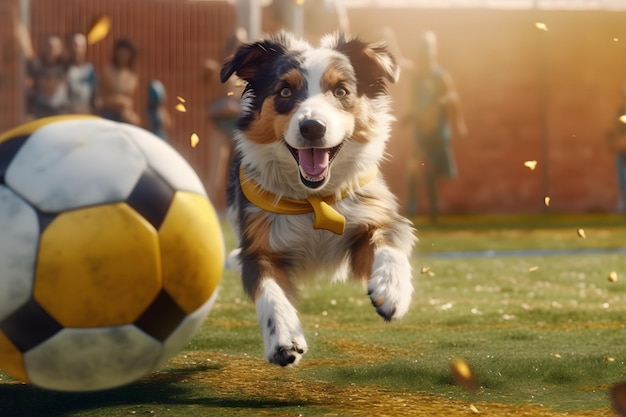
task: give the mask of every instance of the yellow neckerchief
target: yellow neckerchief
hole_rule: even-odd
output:
[[[258,183],[246,175],[245,171],[242,164],[239,171],[239,176],[242,192],[249,201],[261,209],[274,213],[281,214],[301,214],[314,213],[313,229],[324,229],[340,235],[343,234],[345,227],[345,217],[341,214],[331,207],[331,205],[348,196],[349,192],[344,191],[338,199],[335,195],[321,197],[317,196],[311,196],[304,200],[299,200],[288,198],[279,198],[272,192],[262,189]],[[371,181],[376,177],[378,170],[374,169],[367,175],[360,178],[358,187],[362,187]]]

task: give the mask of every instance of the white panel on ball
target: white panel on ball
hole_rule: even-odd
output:
[[[144,130],[131,125],[124,125],[123,128],[129,131],[129,135],[150,162],[150,166],[170,184],[174,189],[178,190],[191,192],[205,196],[207,195],[203,185],[196,173],[182,156],[176,152],[172,152],[172,147],[150,133]]]
[[[97,204],[124,201],[129,195],[147,165],[144,156],[132,143],[122,125],[102,119],[77,119],[51,123],[36,130],[18,152],[9,166],[5,178],[5,183],[42,211],[47,212],[55,212]]]
[[[201,306],[195,311],[188,315],[179,325],[165,341],[163,345],[163,350],[156,369],[164,365],[172,357],[182,350],[192,337],[195,332],[199,329],[212,307],[217,297],[218,289],[216,288],[210,298]]]
[[[32,292],[34,269],[36,264],[39,236],[39,227],[37,215],[34,209],[13,192],[4,186],[0,186],[0,322],[6,318],[29,299]]]
[[[40,387],[64,391],[87,391],[107,389],[135,381],[154,369],[161,353],[162,344],[132,325],[116,327],[92,329],[80,329],[68,328],[64,329],[43,343],[24,354],[26,371],[32,383]]]

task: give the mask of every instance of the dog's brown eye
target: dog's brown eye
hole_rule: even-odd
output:
[[[280,90],[280,96],[283,98],[287,98],[291,96],[292,94],[292,92],[290,88],[286,87]]]
[[[348,93],[346,89],[342,87],[337,87],[334,91],[333,93],[335,97],[340,98],[346,97]]]

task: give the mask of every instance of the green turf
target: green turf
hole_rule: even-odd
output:
[[[611,224],[612,218],[601,221],[594,217],[559,223],[555,229],[537,225],[538,229],[498,224],[492,229],[473,223],[421,227],[419,253],[413,258],[416,292],[410,313],[400,322],[386,323],[376,316],[360,284],[316,282],[304,285],[298,305],[310,349],[297,369],[280,369],[264,363],[262,356],[262,339],[256,323],[254,307],[243,295],[238,279],[231,271],[225,274],[218,302],[188,348],[156,374],[121,389],[99,393],[67,394],[42,391],[28,386],[0,381],[0,416],[22,415],[123,416],[134,414],[180,416],[235,415],[379,415],[367,407],[379,396],[399,401],[415,393],[451,400],[542,406],[562,413],[589,410],[608,416],[607,387],[626,378],[626,256],[616,254],[456,259],[429,257],[429,252],[441,251],[548,248],[619,248],[626,239],[626,228]],[[475,395],[454,384],[448,366],[451,358],[464,358],[471,366],[481,387]],[[606,279],[610,271],[617,271],[620,279],[613,284]],[[388,415],[399,415],[400,405],[388,406]],[[587,239],[577,236],[578,225],[585,227]],[[420,273],[421,267],[429,267],[435,276]]]

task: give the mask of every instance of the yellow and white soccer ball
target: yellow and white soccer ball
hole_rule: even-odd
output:
[[[67,116],[36,120],[0,135],[0,368],[11,376],[47,389],[70,391],[102,390],[132,382],[156,369],[185,346],[211,309],[222,273],[224,250],[219,222],[200,180],[184,159],[167,144],[143,129],[90,116]]]

